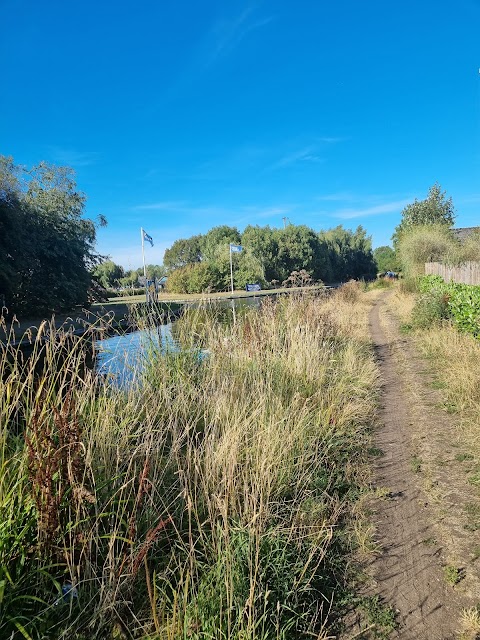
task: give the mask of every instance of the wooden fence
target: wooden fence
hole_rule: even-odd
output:
[[[425,275],[439,275],[447,282],[452,282],[474,285],[480,285],[480,262],[467,262],[459,266],[451,266],[436,262],[425,263]]]

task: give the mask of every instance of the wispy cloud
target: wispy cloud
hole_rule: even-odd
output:
[[[372,206],[356,208],[355,207],[341,209],[333,212],[332,216],[341,219],[349,219],[360,218],[379,215],[396,212],[400,212],[409,202],[409,199],[405,199],[401,200],[388,202]]]
[[[159,201],[161,202],[145,203],[147,204],[136,205],[132,207],[132,211],[173,211],[179,211],[184,208],[186,203],[182,201]]]
[[[82,151],[57,147],[50,147],[50,154],[54,162],[58,164],[74,167],[82,167],[95,164],[98,160],[100,155],[98,152],[88,151]]]
[[[280,169],[302,162],[306,163],[311,162],[315,163],[324,161],[325,160],[316,154],[316,150],[314,146],[308,146],[296,151],[286,154],[267,168],[267,170],[274,171]]]
[[[219,58],[232,52],[248,34],[272,22],[273,17],[269,16],[261,18],[255,18],[255,8],[251,6],[245,9],[238,15],[233,18],[220,20],[212,28],[208,38],[209,42],[208,50],[206,56],[206,67],[213,63]]]

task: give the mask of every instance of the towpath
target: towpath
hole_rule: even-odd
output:
[[[373,505],[373,519],[379,551],[368,567],[374,581],[374,592],[397,611],[398,628],[390,637],[405,640],[447,640],[459,638],[459,620],[462,609],[476,604],[475,580],[466,580],[452,586],[448,567],[453,554],[462,555],[461,547],[453,539],[457,534],[462,538],[462,517],[454,518],[457,530],[448,526],[449,509],[459,508],[448,489],[449,477],[438,474],[427,464],[441,451],[445,456],[446,433],[451,426],[445,413],[436,406],[435,392],[429,384],[425,364],[415,351],[410,339],[400,333],[396,322],[385,307],[389,293],[382,295],[371,310],[370,329],[381,376],[380,423],[375,445],[384,453],[375,462],[373,485],[387,494],[385,498],[377,498]],[[456,561],[451,570],[458,569],[458,578],[466,577],[464,567]]]

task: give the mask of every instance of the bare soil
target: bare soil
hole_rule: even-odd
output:
[[[386,308],[387,292],[378,299],[371,311],[370,328],[381,377],[381,394],[379,412],[380,427],[377,433],[375,445],[382,453],[374,463],[373,485],[384,497],[373,500],[371,506],[378,552],[367,564],[367,571],[373,579],[372,593],[379,594],[385,603],[397,611],[398,628],[388,637],[406,640],[448,640],[460,637],[460,618],[462,609],[474,606],[479,602],[479,564],[474,547],[480,543],[480,533],[468,531],[468,518],[465,506],[478,499],[475,489],[469,486],[464,471],[455,456],[455,420],[441,408],[442,400],[440,392],[432,387],[433,378],[425,361],[419,355],[412,338],[401,334],[396,320]]]

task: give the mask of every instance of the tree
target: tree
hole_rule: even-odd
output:
[[[202,255],[204,260],[213,261],[217,258],[219,252],[223,252],[225,248],[231,243],[236,244],[240,244],[241,238],[239,231],[236,227],[230,227],[226,225],[220,225],[209,230],[207,234],[202,237],[201,244]]]
[[[377,272],[383,272],[392,271],[394,272],[399,270],[398,261],[396,253],[390,246],[382,246],[376,248],[373,252],[373,257],[375,261],[377,268]]]
[[[14,165],[12,158],[0,159],[0,204],[2,225],[0,236],[0,271],[5,274],[0,280],[8,307],[15,313],[37,313],[71,308],[76,305],[86,303],[91,280],[91,271],[98,263],[101,257],[95,252],[96,226],[94,222],[83,217],[86,198],[76,187],[73,170],[65,167],[57,167],[43,162],[29,170]]]
[[[245,229],[242,235],[241,241],[246,251],[249,251],[252,256],[256,259],[261,267],[259,272],[266,281],[278,280],[279,270],[279,260],[278,256],[279,250],[278,239],[276,231],[268,226],[262,227],[248,225]]]
[[[111,288],[118,285],[120,280],[124,277],[124,269],[110,260],[106,260],[95,267],[93,271],[93,275],[98,282],[105,288]]]
[[[315,280],[330,281],[331,269],[327,247],[323,240],[311,229],[304,225],[290,225],[283,229],[277,230],[277,238],[279,250],[278,254],[279,266],[278,280],[283,281],[294,271],[306,270]]]
[[[400,239],[401,234],[408,230],[413,226],[424,225],[444,225],[448,227],[453,226],[456,216],[451,196],[446,198],[446,192],[442,192],[440,185],[436,182],[429,190],[427,198],[421,201],[416,200],[405,207],[402,212],[402,219],[400,223],[396,228],[392,238],[395,247]]]
[[[202,235],[196,235],[189,238],[176,240],[170,248],[165,251],[164,260],[164,264],[167,269],[176,269],[180,267],[202,261],[202,251],[201,249],[203,237]]]
[[[180,293],[199,293],[217,291],[222,288],[223,280],[222,275],[214,264],[205,262],[199,263],[192,263],[174,270],[169,274],[167,282],[167,290],[171,292]]]

